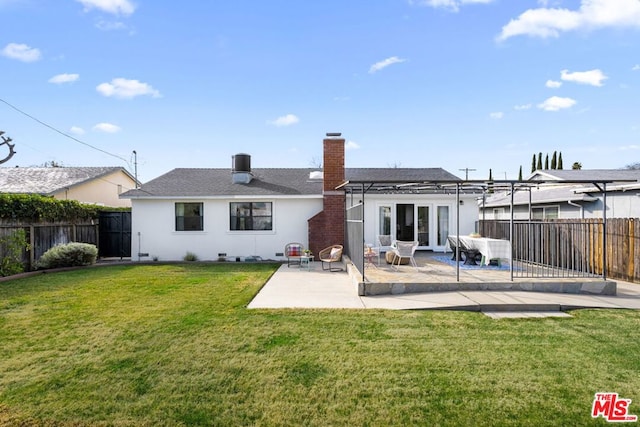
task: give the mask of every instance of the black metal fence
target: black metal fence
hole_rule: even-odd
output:
[[[614,218],[607,220],[606,228],[602,220],[598,219],[549,220],[541,221],[513,221],[513,238],[511,238],[511,221],[490,220],[480,221],[479,230],[483,236],[502,239],[511,239],[513,251],[514,268],[514,277],[596,277],[600,276],[616,278],[635,282],[640,281],[640,270],[638,260],[640,256],[640,220],[631,218]]]

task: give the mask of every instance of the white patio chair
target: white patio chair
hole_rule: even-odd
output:
[[[397,269],[401,262],[403,258],[409,258],[409,261],[413,267],[417,269],[418,267],[414,257],[415,250],[416,250],[418,245],[418,241],[395,241],[395,247],[393,250],[394,256],[390,267]],[[398,262],[397,266],[395,265],[396,259]]]
[[[380,264],[380,260],[381,256],[384,259],[385,254],[394,250],[394,246],[392,244],[392,240],[391,235],[378,235],[376,239],[377,240],[377,244],[376,248],[379,254],[378,259],[378,265]]]

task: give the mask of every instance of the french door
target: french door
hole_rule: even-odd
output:
[[[419,204],[392,203],[378,206],[377,235],[391,235],[391,240],[418,241],[418,249],[442,249],[445,245],[449,233],[451,209],[449,205],[431,204]]]

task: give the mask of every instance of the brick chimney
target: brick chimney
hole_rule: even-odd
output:
[[[336,190],[336,187],[345,182],[345,140],[340,133],[327,133],[323,143],[323,211],[308,220],[308,238],[310,250],[315,254],[326,247],[336,244],[344,245],[345,227],[345,193],[341,190]]]

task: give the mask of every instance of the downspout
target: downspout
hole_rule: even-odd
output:
[[[580,219],[584,219],[584,206],[580,204],[574,202],[570,200],[567,200],[567,204],[572,205],[570,206],[578,207],[580,210]]]

